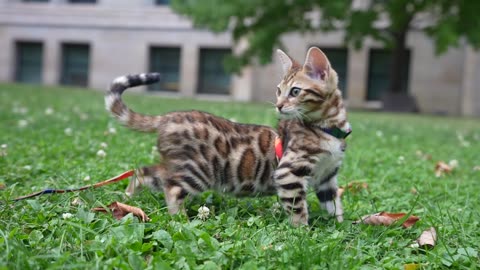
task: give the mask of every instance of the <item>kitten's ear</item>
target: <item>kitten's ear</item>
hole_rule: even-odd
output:
[[[300,67],[300,64],[299,64],[294,60],[287,55],[286,53],[279,49],[277,49],[277,53],[280,59],[282,66],[283,73],[285,74],[293,67]]]
[[[304,66],[303,67],[304,71],[308,74],[310,78],[318,80],[326,80],[329,75],[330,71],[330,63],[328,59],[324,53],[320,49],[316,47],[312,47],[308,50]]]

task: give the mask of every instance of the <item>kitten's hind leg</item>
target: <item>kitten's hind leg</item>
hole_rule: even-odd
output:
[[[162,183],[162,179],[164,179],[165,171],[163,165],[156,165],[146,166],[138,169],[135,171],[135,175],[131,178],[130,182],[125,192],[127,196],[131,196],[144,187],[150,188],[152,190],[156,192],[161,192],[163,184]]]
[[[180,212],[185,212],[185,211],[182,205],[185,198],[188,194],[181,186],[173,185],[166,185],[168,186],[164,187],[165,193],[165,198],[167,205],[169,214],[173,214],[171,215],[177,214]]]
[[[334,176],[330,181],[316,188],[316,195],[320,202],[321,207],[325,209],[330,215],[335,216],[338,222],[343,222],[343,209],[340,197],[337,194],[337,189],[338,189],[337,185],[336,176]]]
[[[194,195],[204,191],[206,189],[197,183],[193,178],[184,172],[178,172],[172,175],[174,176],[168,178],[165,182],[163,188],[165,192],[165,201],[167,202],[168,212],[172,215],[180,213],[185,213],[185,209],[183,207],[183,202],[189,193],[190,194]]]

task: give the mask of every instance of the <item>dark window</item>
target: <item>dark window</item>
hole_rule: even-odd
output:
[[[160,83],[149,85],[149,90],[172,91],[179,91],[180,55],[180,48],[151,47],[150,50],[150,58],[149,70],[152,72],[158,72],[161,74],[161,78]]]
[[[321,50],[323,51],[329,60],[331,65],[338,75],[339,81],[338,87],[342,92],[344,98],[346,98],[347,94],[346,90],[347,88],[348,56],[348,50],[345,48],[322,48]]]
[[[17,42],[16,45],[15,77],[15,80],[19,82],[32,83],[42,83],[43,52],[43,44],[39,42]]]
[[[367,96],[367,100],[380,100],[383,93],[388,90],[389,85],[390,81],[390,66],[392,62],[391,56],[391,51],[383,49],[371,49],[369,59],[368,87]],[[410,59],[410,51],[406,49],[405,54],[406,63],[402,69],[402,82],[401,89],[403,92],[407,92],[408,82],[408,78]]]
[[[170,4],[170,0],[155,0],[155,4],[158,5],[168,5]]]
[[[217,94],[230,94],[230,74],[227,73],[224,68],[224,60],[226,56],[230,54],[231,50],[229,49],[201,49],[200,53],[199,72],[198,89],[198,93]]]
[[[68,0],[69,3],[95,3],[98,1],[94,0]]]
[[[62,67],[61,84],[69,85],[82,86],[87,86],[88,84],[89,67],[90,47],[88,44],[62,44]]]

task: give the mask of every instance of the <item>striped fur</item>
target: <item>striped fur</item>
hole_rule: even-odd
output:
[[[327,58],[320,49],[313,47],[308,51],[304,66],[301,66],[282,51],[278,51],[283,66],[284,74],[282,81],[278,84],[276,108],[282,118],[279,123],[278,131],[283,143],[284,154],[274,174],[274,180],[277,185],[277,193],[286,211],[291,213],[293,224],[308,224],[308,212],[306,200],[306,194],[308,185],[314,189],[321,204],[331,215],[335,215],[338,221],[343,221],[343,211],[340,199],[336,196],[337,190],[337,175],[344,156],[345,146],[345,141],[334,137],[321,130],[327,128],[337,127],[346,131],[350,129],[344,104],[342,98],[341,91],[337,88],[338,78]]]
[[[127,194],[133,194],[136,189],[143,185],[165,192],[169,213],[177,213],[180,209],[181,203],[187,194],[195,194],[212,189],[222,192],[226,192],[241,196],[255,194],[275,194],[275,188],[272,175],[277,163],[274,151],[274,141],[277,135],[274,129],[267,126],[239,124],[201,111],[173,112],[160,116],[149,116],[137,113],[127,108],[121,98],[122,92],[129,87],[155,82],[159,79],[159,74],[144,74],[120,77],[114,80],[105,98],[106,108],[124,125],[133,129],[145,132],[157,132],[159,136],[157,146],[162,158],[161,164],[143,168],[137,171],[137,177],[127,189]]]
[[[159,78],[159,74],[148,74],[124,76],[114,80],[105,98],[106,108],[124,125],[135,130],[158,133],[157,146],[162,158],[161,164],[140,168],[127,189],[127,194],[132,195],[138,187],[144,186],[164,191],[169,212],[173,214],[180,212],[183,199],[189,194],[197,194],[206,190],[213,190],[240,196],[257,194],[264,195],[277,194],[286,211],[290,214],[293,224],[308,224],[308,212],[306,200],[307,187],[313,187],[323,207],[340,221],[343,220],[341,203],[336,194],[337,186],[336,177],[343,158],[345,142],[324,132],[321,128],[330,127],[349,128],[340,92],[337,88],[336,74],[321,51],[316,48],[308,52],[306,64],[302,67],[282,52],[279,52],[285,72],[284,78],[278,86],[277,108],[281,117],[277,130],[266,126],[235,123],[201,111],[173,112],[158,116],[149,116],[137,113],[127,108],[121,98],[122,92],[129,87],[156,82]],[[278,135],[283,141],[284,155],[278,163],[275,156],[274,142]],[[290,94],[293,88],[299,88],[298,95],[294,96]]]
[[[112,83],[105,97],[105,103],[106,109],[112,113],[122,124],[132,129],[144,132],[154,132],[158,127],[160,116],[150,116],[137,113],[129,109],[123,102],[121,98],[122,93],[128,88],[143,85],[150,84],[160,81],[160,73],[149,73],[147,74],[129,75],[116,78]]]

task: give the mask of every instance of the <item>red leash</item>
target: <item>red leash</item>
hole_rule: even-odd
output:
[[[120,181],[134,175],[135,171],[134,170],[130,170],[110,179],[99,182],[98,183],[85,186],[77,188],[69,189],[47,189],[27,195],[16,198],[12,201],[19,201],[25,199],[34,197],[45,194],[49,194],[62,193],[72,192],[85,190],[91,188],[97,188],[102,186]]]

